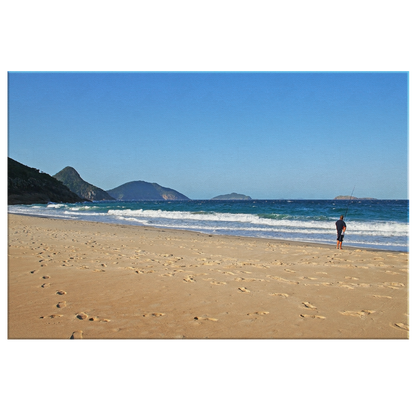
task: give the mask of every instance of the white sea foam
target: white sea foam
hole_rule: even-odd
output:
[[[58,209],[63,207],[64,206],[66,205],[62,204],[49,204],[45,207],[48,209]]]
[[[92,206],[84,205],[85,206],[74,207],[70,207],[69,210],[72,211],[85,211],[93,209],[93,207]]]
[[[107,214],[121,219],[133,221],[140,219],[141,222],[153,220],[161,220],[165,219],[206,223],[218,222],[223,223],[232,223],[234,229],[240,229],[237,223],[249,225],[251,230],[294,230],[296,229],[301,230],[305,233],[315,233],[325,231],[335,231],[335,224],[331,221],[317,221],[311,220],[307,221],[295,220],[263,218],[252,214],[238,214],[222,213],[196,214],[188,212],[180,211],[144,210],[109,210]],[[408,224],[393,222],[383,222],[371,223],[356,221],[352,221],[348,224],[347,231],[348,234],[356,234],[396,236],[407,236],[408,232]],[[252,225],[268,226],[272,228],[261,228],[255,229]],[[244,231],[248,228],[242,228]]]

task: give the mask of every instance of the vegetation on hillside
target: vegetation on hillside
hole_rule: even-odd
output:
[[[72,192],[63,184],[59,181],[46,173],[42,173],[37,169],[26,166],[8,157],[8,205],[23,204],[29,204],[55,202],[73,203],[78,202],[82,202],[85,200]]]

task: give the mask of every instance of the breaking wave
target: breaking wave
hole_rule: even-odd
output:
[[[67,219],[150,226],[222,234],[326,243],[333,243],[336,237],[335,224],[339,214],[333,212],[333,201],[329,201],[317,209],[315,204],[305,201],[296,205],[297,201],[291,201],[290,206],[286,200],[283,208],[279,205],[279,213],[274,202],[253,205],[236,204],[235,206],[196,202],[180,203],[169,202],[147,203],[125,203],[115,202],[80,204],[54,204],[25,206],[21,205],[9,206],[9,213],[22,214]],[[365,217],[359,211],[347,221],[346,243],[358,246],[403,250],[407,250],[409,227],[408,222],[395,220],[387,217],[384,211],[368,214],[368,210]]]

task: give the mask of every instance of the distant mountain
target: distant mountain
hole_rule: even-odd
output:
[[[108,194],[117,200],[127,201],[138,200],[185,200],[189,200],[189,198],[182,194],[174,190],[167,188],[165,188],[155,183],[150,183],[143,181],[132,181],[134,182],[129,182],[113,189],[107,191]]]
[[[37,169],[26,166],[8,157],[8,205],[23,204],[29,204],[55,202],[72,203],[85,201],[85,200],[69,190],[66,186],[56,179],[46,173],[42,173]]]
[[[212,200],[250,200],[253,198],[242,194],[233,193],[229,194],[217,196],[211,199]]]
[[[65,167],[65,168],[53,176],[55,178],[61,182],[68,187],[71,191],[75,193],[82,198],[87,199],[91,201],[114,200],[108,193],[101,189],[95,186],[90,184],[82,179],[78,172],[72,167]]]
[[[350,196],[341,196],[343,195],[333,198],[336,200],[351,200],[349,199],[356,200],[376,200],[376,198],[372,198],[366,197],[365,198]]]

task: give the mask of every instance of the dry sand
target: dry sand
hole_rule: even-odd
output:
[[[342,251],[330,246],[261,239],[210,235],[184,231],[41,218],[9,214],[8,313],[8,339],[206,339],[365,339],[408,338],[408,253],[349,248],[346,242]]]

